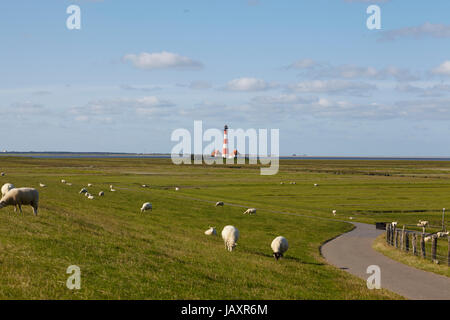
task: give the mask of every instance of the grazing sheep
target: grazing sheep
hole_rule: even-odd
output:
[[[113,185],[110,185],[110,189],[113,189],[114,188]]]
[[[174,189],[177,191],[180,189],[177,187]]]
[[[66,183],[66,185],[71,186],[72,186],[72,183]]]
[[[426,221],[419,220],[419,224],[418,222],[417,226],[422,227],[426,227],[430,224],[428,223],[430,222]]]
[[[353,217],[349,217],[350,220],[353,220]]]
[[[91,194],[87,192],[85,194],[86,198],[87,197],[91,196]]]
[[[216,207],[219,206],[224,206],[224,202],[220,201],[218,203],[217,201],[215,205]]]
[[[63,179],[62,178],[61,183],[65,184],[66,182],[67,181]]]
[[[250,208],[246,210],[243,214],[249,214],[251,215],[256,213],[256,209],[254,208]]]
[[[336,216],[337,212],[337,210],[332,210],[333,217],[334,216]]]
[[[438,238],[443,238],[448,236],[449,235],[449,231],[445,232],[437,232],[436,234]]]
[[[427,242],[431,240],[432,238],[432,236],[426,236],[424,239],[425,242]]]
[[[226,249],[231,252],[235,247],[239,238],[239,233],[238,229],[233,226],[229,225],[224,227],[221,234],[225,244]]]
[[[147,202],[143,204],[141,209],[141,213],[142,212],[149,210],[152,211],[152,204],[148,202]]]
[[[295,182],[290,182],[291,185],[295,185],[297,183]]]
[[[205,235],[212,235],[216,236],[217,234],[215,227],[211,227],[203,233],[205,233]]]
[[[94,196],[90,195],[89,194],[88,199],[93,200],[94,198]]]
[[[277,261],[280,257],[283,257],[283,254],[287,251],[289,246],[288,243],[287,239],[281,236],[277,236],[273,241],[272,240],[271,247],[273,251],[273,255]]]
[[[46,185],[42,183],[39,183],[40,187],[44,188],[45,186],[46,188]]]
[[[142,187],[145,188],[150,187],[148,185],[144,184],[143,183]]]
[[[99,194],[100,198],[102,196],[104,196],[104,192],[102,191],[100,191]]]
[[[87,184],[88,187],[92,187],[92,184],[90,183]]]
[[[79,194],[83,194],[87,193],[87,189],[83,188],[82,188],[79,193]]]
[[[0,173],[1,176],[5,176],[6,174],[3,172]]]
[[[39,193],[36,189],[32,188],[15,188],[10,190],[7,194],[0,199],[0,209],[6,206],[18,206],[20,213],[22,213],[21,205],[29,205],[33,207],[33,211],[36,216],[38,212]]]
[[[2,187],[1,189],[2,197],[6,195],[6,193],[12,189],[14,189],[14,185],[10,183],[5,183]]]
[[[115,192],[116,190],[112,188],[110,190],[111,192]]]
[[[284,185],[284,182],[280,182],[280,185]]]
[[[316,183],[315,182],[314,187],[317,187],[319,185]]]

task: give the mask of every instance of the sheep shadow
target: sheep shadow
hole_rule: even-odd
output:
[[[296,257],[293,257],[288,255],[288,256],[283,257],[279,260],[295,261],[295,262],[307,265],[324,266],[325,264],[326,263],[312,262],[308,262],[303,260]],[[259,252],[250,252],[253,254],[274,259],[273,255]]]

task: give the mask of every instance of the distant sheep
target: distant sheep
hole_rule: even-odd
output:
[[[104,196],[104,192],[102,191],[100,191],[99,194],[100,197]]]
[[[72,183],[70,183],[66,182],[66,185],[71,186],[72,186]]]
[[[12,189],[14,189],[14,185],[10,183],[5,183],[2,187],[1,189],[2,197],[6,195],[6,193]]]
[[[239,233],[238,229],[233,226],[229,225],[224,227],[221,234],[225,244],[226,249],[231,252],[235,247],[239,238]]]
[[[88,199],[93,200],[94,198],[94,196],[90,195],[89,194]]]
[[[318,184],[316,183],[315,182],[314,187],[318,187]]]
[[[152,211],[152,204],[148,202],[147,202],[143,204],[141,208],[141,212],[147,211],[148,210]]]
[[[220,201],[218,203],[217,201],[215,205],[216,207],[220,206],[224,206],[224,202]]]
[[[116,192],[116,190],[112,188],[109,190],[112,192]]]
[[[87,189],[83,188],[82,188],[79,193],[80,194],[86,194],[88,192]]]
[[[3,172],[0,173],[1,176],[5,176],[6,174]]]
[[[287,251],[289,247],[287,239],[281,236],[277,236],[273,241],[272,240],[271,247],[273,251],[273,254],[276,260],[277,260],[281,257],[283,257],[283,254]]]
[[[419,223],[416,225],[419,227],[426,227],[430,224],[428,223],[430,222],[426,221],[419,220]]]
[[[291,185],[295,185],[297,183],[295,182],[290,182]]]
[[[33,211],[36,216],[38,212],[39,193],[36,189],[32,188],[15,188],[10,190],[7,194],[0,199],[0,209],[9,206],[18,206],[20,213],[22,213],[21,205],[29,205],[33,207]]]
[[[41,183],[39,183],[40,188],[41,187],[44,188],[47,186],[45,184]]]
[[[280,185],[284,185],[284,182],[280,182]]]
[[[92,184],[90,183],[87,184],[88,187],[92,187]]]
[[[443,238],[449,236],[449,231],[445,232],[437,232],[436,234],[438,238]]]
[[[174,189],[177,191],[179,191],[179,188],[177,187]]]
[[[216,236],[217,234],[215,227],[211,227],[203,233],[206,235],[211,235]]]
[[[144,184],[143,183],[142,187],[145,188],[150,187],[148,185]]]
[[[397,225],[398,224],[397,221],[393,221],[395,222],[391,222],[391,226],[395,228]]]
[[[332,210],[333,217],[334,216],[336,216],[337,212],[337,210]]]
[[[243,214],[249,214],[251,215],[256,213],[256,209],[254,208],[250,208],[246,210]]]
[[[62,178],[61,183],[65,184],[66,182],[67,181],[63,179]]]

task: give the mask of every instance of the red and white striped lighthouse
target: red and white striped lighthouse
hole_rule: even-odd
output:
[[[224,127],[224,134],[223,149],[222,154],[223,158],[228,158],[228,137],[227,133],[228,127],[226,124]]]

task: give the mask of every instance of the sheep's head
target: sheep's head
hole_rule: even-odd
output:
[[[4,208],[6,205],[7,205],[5,201],[1,200],[0,201],[0,209]]]
[[[283,254],[278,252],[274,252],[273,255],[277,261],[278,260],[279,260],[280,257],[283,257]]]

